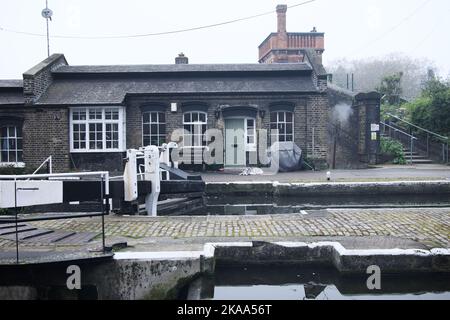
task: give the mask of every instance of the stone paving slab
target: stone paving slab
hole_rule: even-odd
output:
[[[148,238],[156,240],[163,239],[167,240],[219,238],[234,241],[242,239],[290,239],[302,237],[319,237],[330,240],[337,238],[354,237],[392,237],[414,241],[430,248],[435,247],[450,248],[450,208],[397,208],[393,209],[327,209],[329,214],[320,216],[297,214],[253,216],[203,216],[184,217],[108,216],[105,220],[106,235],[107,239],[115,236],[125,237],[131,240]],[[97,218],[83,218],[79,219],[32,222],[36,227],[62,231],[89,232],[101,232],[101,221]],[[11,242],[0,241],[0,247],[6,247],[11,246]]]

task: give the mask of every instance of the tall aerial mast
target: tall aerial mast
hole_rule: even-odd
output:
[[[53,12],[52,10],[48,8],[48,0],[46,0],[46,6],[42,11],[41,13],[42,17],[46,19],[46,24],[47,34],[46,32],[47,40],[47,52],[48,56],[50,56],[50,52],[49,33],[49,19],[51,22],[52,18]]]

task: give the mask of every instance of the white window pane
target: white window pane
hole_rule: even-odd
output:
[[[92,120],[101,120],[102,118],[102,109],[95,108],[91,108],[90,110],[89,108],[89,119]]]
[[[14,126],[4,126],[0,128],[0,162],[15,162],[22,161],[22,145],[21,128]]]

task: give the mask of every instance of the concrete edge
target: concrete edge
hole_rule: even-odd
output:
[[[358,181],[350,182],[340,181],[332,182],[334,181],[312,182],[280,182],[276,180],[256,181],[226,181],[222,182],[214,181],[205,182],[206,185],[230,185],[237,184],[235,185],[250,184],[267,184],[275,186],[280,185],[368,185],[372,184],[385,185],[408,184],[418,184],[423,183],[428,184],[439,183],[450,184],[449,180],[441,179],[443,180],[410,180],[406,181],[402,180],[382,181]]]
[[[450,248],[436,248],[428,250],[420,249],[346,249],[338,242],[325,242],[256,242],[268,248],[265,252],[253,242],[232,242],[206,243],[201,251],[173,251],[151,252],[121,252],[115,253],[114,259],[119,260],[179,260],[204,259],[213,260],[217,259],[217,249],[226,251],[220,255],[230,261],[241,262],[246,261],[258,263],[269,263],[274,261],[290,263],[295,262],[322,262],[326,261],[332,263],[338,271],[346,273],[359,272],[364,272],[367,267],[372,264],[378,265],[382,270],[393,272],[450,272]],[[294,252],[294,257],[290,259],[289,254]],[[277,246],[280,250],[273,252]]]
[[[209,182],[205,183],[207,195],[224,194],[241,194],[251,192],[257,192],[279,196],[287,196],[310,195],[318,196],[323,195],[357,195],[370,193],[371,195],[400,194],[450,194],[450,181],[446,180],[427,180],[423,181],[392,181],[370,182],[313,182],[283,183],[276,181],[263,181]]]
[[[450,248],[434,248],[429,250],[421,249],[401,249],[397,248],[389,249],[347,249],[338,242],[332,242],[324,241],[322,242],[268,242],[266,243],[289,248],[307,248],[311,249],[323,247],[332,247],[341,256],[378,256],[382,255],[391,256],[429,256],[442,255],[450,257]],[[216,243],[205,243],[203,251],[167,251],[139,252],[127,251],[114,253],[114,260],[166,260],[198,258],[203,255],[206,258],[214,258],[216,248],[228,248],[253,247],[253,242],[218,242]]]

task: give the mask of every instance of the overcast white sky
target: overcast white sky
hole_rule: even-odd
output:
[[[375,57],[395,52],[404,53],[416,58],[425,57],[435,61],[442,75],[446,76],[450,71],[450,36],[450,0],[316,0],[316,2],[287,10],[287,30],[293,32],[310,31],[313,26],[325,34],[325,63],[344,57],[353,58]],[[50,24],[50,33],[54,35],[99,36],[139,34],[161,32],[212,24],[274,10],[277,3],[292,5],[306,0],[161,0],[49,0],[49,6],[54,12],[53,20]],[[182,51],[189,57],[191,63],[257,63],[257,47],[270,32],[276,32],[276,13],[261,17],[212,28],[183,33],[141,38],[125,39],[90,40],[51,38],[51,53],[64,53],[70,65],[91,64],[140,64],[173,63],[175,56]],[[21,74],[47,56],[45,37],[39,37],[6,32],[4,29],[45,34],[45,19],[41,17],[41,11],[45,6],[45,0],[0,0],[0,48],[0,79],[21,78]]]

